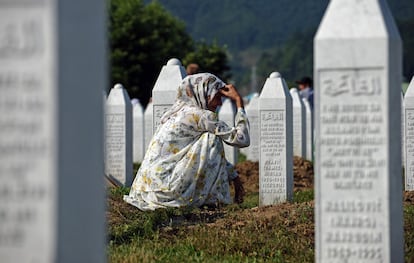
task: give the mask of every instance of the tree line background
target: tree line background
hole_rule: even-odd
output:
[[[288,0],[269,1],[265,0],[252,1],[248,0],[213,0],[205,1],[183,0],[109,0],[111,63],[111,84],[122,83],[127,89],[130,97],[139,99],[145,107],[151,94],[151,90],[162,67],[170,57],[180,58],[184,65],[194,62],[199,64],[202,71],[207,71],[217,75],[226,81],[233,81],[246,95],[251,89],[251,70],[254,65],[257,69],[257,91],[259,91],[269,73],[276,70],[293,85],[294,81],[305,75],[313,75],[313,38],[329,1],[325,0],[314,1]],[[404,78],[409,82],[414,73],[414,2],[410,0],[389,0],[388,3],[395,18],[403,40]]]

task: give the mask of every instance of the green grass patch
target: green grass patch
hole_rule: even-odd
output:
[[[245,202],[240,205],[235,204],[214,209],[205,207],[201,208],[159,209],[155,211],[143,212],[132,206],[122,201],[123,195],[128,193],[129,188],[119,188],[108,191],[109,204],[108,209],[108,256],[109,262],[278,262],[314,262],[314,221],[313,190],[304,190],[295,192],[293,202],[268,207],[258,208],[259,193],[248,193],[245,197]],[[412,262],[414,258],[414,205],[405,204],[404,208],[405,230],[405,262]]]
[[[293,201],[293,202],[297,203],[308,202],[312,201],[314,198],[314,192],[312,189],[308,189],[310,190],[298,191],[294,192]]]
[[[414,262],[414,205],[410,204],[404,206],[404,219],[405,239],[405,261],[408,262]]]
[[[239,151],[238,154],[238,158],[237,163],[245,162],[247,159],[246,155],[242,153]]]

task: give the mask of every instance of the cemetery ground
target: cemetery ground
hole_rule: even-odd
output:
[[[259,192],[259,167],[257,162],[243,161],[238,163],[236,167],[243,181],[246,192],[245,201],[239,205],[235,204],[218,208],[205,207],[189,209],[161,209],[151,212],[143,212],[121,200],[123,195],[128,193],[128,189],[122,188],[108,187],[107,210],[108,232],[108,252],[109,262],[292,262],[314,262],[314,231],[313,170],[312,163],[296,157],[294,161],[294,197],[292,202],[258,208]],[[414,192],[405,192],[404,197],[405,262],[414,262]]]

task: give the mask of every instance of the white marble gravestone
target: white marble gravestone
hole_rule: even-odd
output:
[[[402,204],[401,155],[401,113],[400,109],[402,68],[401,39],[385,0],[331,0],[314,40],[314,77],[316,81],[315,120],[316,127],[315,216],[316,221],[315,254],[317,262],[404,262],[404,248]]]
[[[145,152],[144,153],[145,148],[144,129],[144,116],[143,109],[138,99],[132,99],[131,101],[133,113],[133,162],[136,163],[141,163],[143,159]]]
[[[293,155],[295,156],[306,157],[306,110],[302,100],[297,89],[293,87],[290,92],[292,98],[293,114]]]
[[[305,108],[306,118],[306,159],[312,161],[313,161],[313,125],[312,110],[308,100],[306,98],[302,98],[302,101]]]
[[[405,146],[405,191],[414,191],[414,77],[413,77],[407,90],[404,97],[404,116],[405,118],[403,128],[404,126],[404,136],[405,136],[403,145]]]
[[[103,171],[103,110],[101,89],[106,86],[106,9],[104,1],[40,0],[2,0],[0,4],[0,187],[0,259],[1,263],[34,262],[50,263],[55,262],[106,262],[105,210],[105,197]]]
[[[401,90],[401,151],[401,155],[403,170],[405,172],[404,166],[405,166],[405,127],[405,116],[404,97],[404,93],[402,89]]]
[[[225,99],[222,105],[219,110],[218,116],[219,120],[226,122],[230,127],[234,127],[235,123],[235,117],[237,110],[237,108],[235,104],[229,99]],[[234,165],[237,163],[238,157],[238,148],[236,147],[231,146],[224,143],[224,147],[225,155],[226,158],[230,163]]]
[[[153,130],[152,134],[155,132],[159,125],[160,119],[165,112],[174,104],[177,94],[177,90],[182,81],[182,79],[186,76],[186,72],[180,61],[174,58],[168,61],[166,65],[163,66],[156,82],[152,91],[153,107]]]
[[[145,154],[147,150],[153,135],[152,131],[153,127],[153,105],[152,101],[150,101],[147,106],[144,113],[144,152]]]
[[[133,177],[133,155],[132,126],[133,122],[132,115],[132,106],[127,92],[121,84],[116,84],[109,93],[106,105],[105,118],[106,129],[105,152],[105,173],[110,179],[115,181],[117,184],[129,187],[132,183]]]
[[[249,104],[247,105],[245,109],[247,114],[250,126],[250,146],[242,149],[245,149],[245,154],[248,160],[255,161],[259,161],[259,142],[260,144],[259,137],[260,132],[259,123],[259,95],[255,94],[251,99]]]
[[[259,205],[262,206],[275,204],[291,200],[293,193],[293,138],[291,135],[293,131],[293,123],[292,100],[287,85],[284,80],[278,72],[273,72],[267,79],[261,92],[259,101],[260,121],[259,125],[260,129],[260,133],[259,185]]]

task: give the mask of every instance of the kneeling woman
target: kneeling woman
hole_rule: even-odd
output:
[[[243,106],[243,100],[233,85],[226,85],[214,75],[206,73],[187,76],[179,87],[175,104],[161,117],[161,124],[153,136],[140,168],[132,185],[131,190],[128,196],[124,196],[124,200],[142,210],[151,210],[168,207],[195,206],[225,204],[231,203],[229,182],[233,181],[235,188],[235,202],[242,202],[244,193],[242,185],[238,176],[232,165],[225,159],[223,143],[238,147],[246,147],[250,144],[249,133],[249,124]],[[238,110],[235,121],[235,127],[229,127],[226,123],[217,120],[216,108],[221,105],[222,96],[228,97],[236,103]]]

